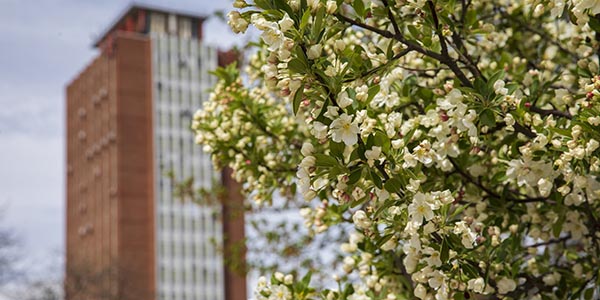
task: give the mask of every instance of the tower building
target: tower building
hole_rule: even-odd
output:
[[[203,17],[194,13],[170,10],[143,5],[131,5],[94,43],[100,54],[67,86],[66,121],[67,176],[66,203],[66,300],[86,299],[229,300],[247,299],[245,277],[231,271],[225,266],[229,255],[228,246],[242,241],[244,234],[243,213],[231,212],[243,205],[238,185],[223,175],[226,194],[220,197],[221,201],[197,204],[175,197],[177,182],[192,178],[196,187],[211,188],[215,179],[221,179],[222,175],[213,170],[210,159],[194,141],[190,126],[193,113],[208,96],[208,90],[217,79],[208,73],[234,56],[202,44]]]

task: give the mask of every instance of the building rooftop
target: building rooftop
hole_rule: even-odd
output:
[[[128,17],[138,15],[140,11],[146,13],[151,12],[159,13],[171,14],[197,20],[201,23],[208,18],[206,16],[194,11],[176,9],[159,6],[133,2],[123,10],[113,22],[94,40],[93,45],[95,47],[99,47],[102,42],[114,31],[125,25],[127,21]]]

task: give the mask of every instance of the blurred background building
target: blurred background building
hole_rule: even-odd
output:
[[[230,53],[223,53],[202,44],[202,16],[184,11],[176,11],[144,5],[132,5],[121,14],[95,43],[101,53],[67,86],[66,125],[67,176],[66,243],[66,299],[160,299],[179,300],[202,299],[229,300],[246,299],[246,277],[231,271],[225,266],[229,256],[243,256],[243,252],[233,254],[229,249],[244,238],[243,213],[232,211],[241,206],[242,198],[237,184],[213,170],[210,159],[194,141],[190,126],[193,113],[208,96],[208,90],[217,80],[208,72],[236,58]],[[177,181],[192,178],[196,187],[212,188],[214,178],[221,179],[227,192],[222,198],[224,204],[194,203],[174,197]]]

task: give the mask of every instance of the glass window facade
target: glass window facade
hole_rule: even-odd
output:
[[[208,72],[217,67],[217,53],[215,49],[203,45],[196,39],[191,38],[187,35],[180,36],[156,34],[152,36],[152,42],[154,85],[154,112],[156,175],[156,215],[157,271],[157,294],[160,299],[178,300],[189,299],[223,300],[224,283],[223,260],[218,250],[222,243],[222,227],[220,217],[215,220],[213,216],[220,216],[221,208],[217,205],[201,205],[184,201],[173,196],[175,184],[166,174],[172,174],[176,181],[182,181],[193,176],[196,188],[209,188],[217,173],[213,170],[209,156],[204,154],[193,142],[195,138],[190,128],[193,112],[201,107],[202,101],[208,97],[207,90],[215,84],[216,79]],[[180,29],[187,31],[191,25],[180,21]]]

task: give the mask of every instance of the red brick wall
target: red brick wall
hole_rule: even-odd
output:
[[[106,299],[116,291],[116,283],[114,273],[117,264],[116,241],[117,229],[116,222],[116,198],[109,192],[117,185],[111,179],[114,172],[117,152],[114,141],[110,138],[116,130],[115,96],[112,79],[115,73],[114,62],[109,58],[100,54],[67,88],[67,129],[66,134],[67,164],[66,243],[66,265],[67,279],[65,284],[67,299]]]
[[[118,214],[118,226],[120,299],[153,299],[155,295],[155,241],[153,157],[152,102],[152,89],[151,44],[149,38],[122,34],[115,38],[116,79],[117,107],[117,123],[118,171],[117,180],[119,205]]]
[[[115,51],[107,51],[99,55],[67,88],[67,145],[66,266],[67,278],[65,284],[66,300],[122,299],[153,299],[155,290],[154,190],[153,169],[151,70],[150,41],[145,37],[117,35],[114,42]]]

